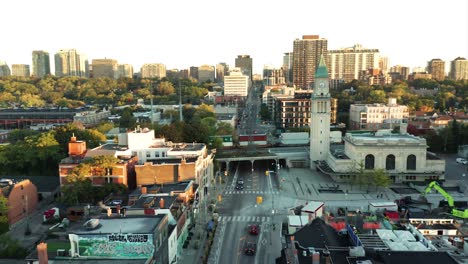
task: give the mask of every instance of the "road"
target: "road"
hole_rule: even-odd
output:
[[[467,165],[456,163],[456,158],[459,157],[457,154],[438,154],[438,156],[445,160],[446,164],[446,172],[445,176],[446,180],[457,180],[462,181],[468,184],[468,165]]]
[[[254,172],[249,161],[235,164],[236,168],[234,174],[230,179],[223,193],[223,200],[218,209],[219,214],[217,234],[219,238],[218,245],[211,254],[212,263],[274,263],[275,258],[279,257],[281,247],[280,236],[281,216],[277,216],[273,214],[274,204],[274,199],[278,199],[279,192],[278,187],[273,174],[266,175],[266,170],[272,170],[274,165],[269,161],[255,162]],[[254,242],[257,246],[257,253],[253,256],[248,256],[244,254],[244,248],[247,242]],[[255,224],[259,226],[260,231],[258,235],[252,235],[248,233],[248,227]],[[235,190],[236,182],[241,176],[244,180],[244,190]],[[263,200],[262,204],[257,204],[257,196],[261,196]]]

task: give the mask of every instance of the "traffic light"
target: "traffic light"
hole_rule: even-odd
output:
[[[219,194],[217,197],[218,202],[221,202],[222,200],[222,195]]]
[[[257,204],[261,204],[263,201],[263,197],[261,196],[257,196],[256,199]]]

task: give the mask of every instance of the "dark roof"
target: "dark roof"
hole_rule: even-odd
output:
[[[413,263],[436,264],[442,264],[440,263],[449,264],[456,264],[457,262],[446,252],[437,252],[431,251],[427,252],[407,251],[377,251],[378,258],[381,258],[382,262],[386,264],[401,263]]]
[[[327,224],[321,218],[316,218],[309,224],[303,227],[294,234],[295,241],[299,242],[300,246],[307,248],[309,247],[320,248],[331,247],[346,247],[351,246],[347,238],[338,235],[335,229],[331,226]]]
[[[14,180],[19,183],[21,180],[28,179],[36,186],[37,190],[38,193],[51,192],[53,192],[57,190],[60,185],[60,180],[59,176],[10,176],[6,177],[2,177],[2,178],[6,178]]]

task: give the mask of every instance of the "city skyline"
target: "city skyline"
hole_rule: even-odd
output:
[[[163,2],[140,1],[136,6],[123,1],[70,1],[65,4],[59,1],[53,1],[48,5],[34,1],[7,1],[3,6],[4,21],[15,21],[20,17],[28,23],[18,23],[4,29],[3,36],[10,36],[0,43],[0,60],[9,64],[32,64],[32,50],[46,50],[51,57],[61,49],[75,49],[87,56],[89,60],[108,58],[117,60],[119,64],[131,64],[137,72],[144,63],[164,63],[167,69],[187,69],[191,66],[212,65],[223,62],[233,66],[236,56],[246,54],[253,58],[253,73],[261,73],[264,65],[269,64],[280,67],[284,52],[292,52],[294,39],[301,39],[303,35],[317,35],[328,40],[328,50],[351,47],[357,43],[368,49],[379,49],[381,56],[389,57],[389,66],[402,65],[410,67],[425,67],[430,59],[439,58],[448,64],[457,57],[468,57],[468,4],[464,1],[441,2],[434,0],[422,3],[397,1],[375,3],[367,1],[350,2],[338,0],[323,2],[296,1],[289,11],[280,1],[271,1],[266,5],[242,0],[220,4],[206,0],[201,1]],[[51,62],[51,73],[56,66]],[[74,14],[83,15],[74,19]]]

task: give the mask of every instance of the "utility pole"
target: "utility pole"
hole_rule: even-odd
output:
[[[183,112],[182,105],[182,92],[180,84],[180,78],[178,82],[179,94],[179,119],[182,123],[183,119],[183,115],[182,110]]]
[[[153,124],[154,117],[153,102],[153,83],[154,82],[150,81],[150,90],[151,96],[150,94],[151,98],[150,96],[151,112],[151,124]]]

